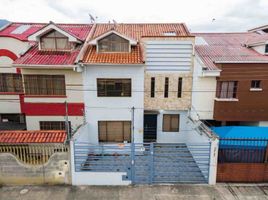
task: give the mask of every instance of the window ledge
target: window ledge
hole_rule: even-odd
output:
[[[216,101],[224,101],[235,102],[240,101],[236,98],[215,98]]]
[[[26,98],[67,98],[67,96],[65,95],[54,95],[56,96],[50,95],[25,95]]]
[[[250,91],[257,91],[255,92],[259,91],[262,91],[264,89],[260,88],[250,88]]]

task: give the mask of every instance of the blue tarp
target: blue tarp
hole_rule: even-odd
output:
[[[242,138],[247,139],[251,138],[264,139],[268,139],[268,127],[247,126],[223,126],[221,127],[212,127],[212,130],[221,138]]]
[[[212,130],[222,139],[220,142],[220,147],[223,148],[232,147],[243,148],[247,147],[248,148],[254,147],[255,148],[262,148],[267,146],[268,134],[268,127],[245,126],[244,126],[225,126],[221,127],[213,127]],[[240,140],[223,140],[225,139],[242,139]],[[245,139],[247,140],[242,140]]]

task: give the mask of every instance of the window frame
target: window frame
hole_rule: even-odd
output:
[[[132,79],[130,78],[98,78],[96,79],[97,83],[97,97],[132,97]],[[107,94],[112,92],[107,90],[109,89],[107,87],[110,85],[107,83],[114,81],[113,87],[115,88],[116,87],[116,83],[120,83],[118,82],[121,81],[122,87],[121,94],[123,93],[123,95],[115,95],[116,94],[111,95]],[[104,94],[99,90],[101,86],[100,83],[102,80],[105,84],[104,85],[105,88],[104,89],[105,91],[103,92]],[[129,82],[125,84],[129,84],[129,86],[123,85],[125,80]],[[130,90],[128,92],[127,90],[128,86]],[[117,91],[112,91],[115,92],[119,92]]]
[[[268,44],[265,44],[265,46],[264,50],[265,54],[268,54]]]
[[[261,80],[251,80],[251,86],[250,89],[262,89],[262,87],[261,87]],[[258,83],[256,84],[256,83]],[[257,85],[257,86],[256,85]]]
[[[216,97],[219,99],[238,99],[238,91],[237,93],[238,87],[238,81],[231,81],[227,80],[229,81],[218,81],[217,86]],[[223,95],[226,97],[221,97],[221,93],[223,92],[222,90],[223,83],[227,83],[227,90],[225,91],[223,91],[227,94]],[[228,95],[230,91],[230,87],[229,87],[231,83],[234,83],[234,86],[232,90],[233,90],[232,93],[232,97],[229,97]]]
[[[25,74],[23,75],[24,83],[24,91],[26,96],[66,96],[66,84],[65,75],[57,75],[37,74]],[[59,86],[61,87],[63,88],[59,88]],[[43,86],[41,85],[44,84]]]
[[[155,77],[151,77],[151,86],[150,97],[153,98],[155,97],[155,85],[156,81],[155,83]]]
[[[39,124],[40,130],[66,130],[66,121],[39,121]],[[63,127],[61,128],[52,128],[56,123],[59,123],[59,127]],[[69,129],[71,129],[71,123],[72,122],[68,121],[69,125]],[[47,127],[49,126],[51,128],[48,128],[48,129],[44,127],[48,126]],[[46,125],[44,123],[51,123]]]
[[[178,98],[182,98],[182,87],[183,81],[182,77],[179,77],[178,80],[178,87],[177,96]]]
[[[45,34],[40,37],[39,48],[40,50],[47,51],[52,51],[50,50],[59,51],[71,51],[72,49],[72,43],[70,42],[68,37],[63,35],[63,34],[55,30],[51,30],[51,31]],[[42,40],[46,39],[53,40],[55,48],[44,48],[44,41]],[[60,38],[61,39],[62,39],[66,40],[67,48],[58,48],[59,43],[58,45]],[[56,36],[56,34],[57,32],[62,35],[64,36]],[[48,35],[53,34],[53,37]]]
[[[112,143],[121,143],[125,141],[129,142],[127,143],[131,142],[132,134],[132,123],[131,121],[123,120],[110,121],[108,120],[99,120],[98,123],[98,140],[99,142]],[[108,141],[108,123],[119,123],[117,122],[122,123],[122,139],[124,140],[120,141]],[[105,130],[106,128],[105,133],[106,137],[105,140],[102,140],[100,130],[101,123],[105,123]],[[125,140],[125,135],[126,137],[127,133],[125,133],[125,126],[129,126],[129,139],[127,140]],[[129,123],[130,124],[125,124],[125,123]]]
[[[114,33],[112,33],[102,38],[97,41],[97,52],[100,53],[130,53],[131,51],[131,46],[130,41]],[[110,44],[105,44],[108,45],[110,49],[112,45],[121,45],[124,43],[122,42],[123,40],[127,41],[127,44],[128,48],[126,48],[126,51],[119,51],[105,50],[107,51],[101,50],[101,45],[103,44],[99,44],[104,40],[107,39],[111,36],[114,35],[118,37],[119,38],[121,38],[121,42],[114,40],[107,41],[107,43],[110,42]],[[121,46],[120,48],[122,48]]]
[[[0,73],[0,93],[23,93],[23,86],[22,75],[17,73]],[[12,87],[9,86],[12,85]]]
[[[179,132],[180,130],[180,114],[163,114],[162,125],[162,131],[165,132]],[[176,129],[172,129],[172,117],[178,117],[178,127]],[[169,126],[169,130],[165,129],[165,117],[168,116],[170,117]]]
[[[164,91],[164,98],[168,98],[169,94],[169,77],[165,77]]]

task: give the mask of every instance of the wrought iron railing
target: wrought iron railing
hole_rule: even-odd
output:
[[[26,164],[33,165],[38,165],[46,163],[53,154],[59,152],[68,152],[70,148],[66,145],[62,144],[20,144],[16,145],[6,144],[4,145],[0,145],[0,154],[3,153],[10,153],[14,155],[18,160]]]
[[[218,162],[221,163],[263,163],[268,161],[268,139],[252,138],[221,138],[219,141],[219,145]]]
[[[97,145],[79,142],[74,142],[74,158],[75,172],[121,172],[125,173],[123,180],[132,180],[132,183],[169,183],[182,182],[203,183],[208,182],[210,162],[210,143],[185,144],[183,143],[168,144],[150,143],[137,143],[133,144],[129,143],[123,144],[103,144]]]

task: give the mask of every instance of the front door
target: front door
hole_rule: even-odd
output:
[[[144,142],[156,142],[157,130],[157,114],[145,114],[144,117]]]

